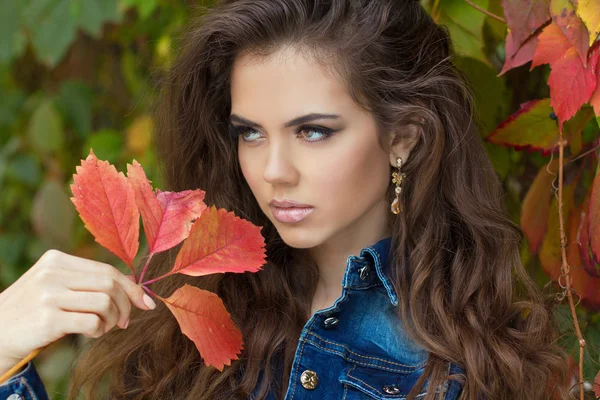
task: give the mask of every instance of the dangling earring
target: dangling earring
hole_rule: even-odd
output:
[[[398,172],[394,171],[392,174],[392,182],[396,184],[395,190],[396,196],[391,205],[391,212],[396,215],[403,211],[403,207],[400,201],[399,196],[401,192],[401,187],[403,180],[406,176],[406,174],[401,172],[402,162],[402,158],[398,157],[396,161],[397,162]]]

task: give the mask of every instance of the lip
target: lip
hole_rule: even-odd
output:
[[[297,208],[307,208],[312,207],[312,206],[292,200],[288,200],[286,199],[282,200],[272,199],[269,204],[271,207],[286,208],[296,207]]]
[[[278,207],[270,204],[271,211],[275,219],[280,222],[285,223],[292,223],[301,221],[314,211],[314,207],[309,206],[307,207]]]

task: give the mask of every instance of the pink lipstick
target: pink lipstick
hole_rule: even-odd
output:
[[[277,221],[286,223],[299,222],[305,218],[315,209],[312,206],[292,200],[280,200],[272,199],[269,204],[272,213]]]

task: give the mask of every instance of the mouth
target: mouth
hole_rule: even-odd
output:
[[[272,205],[270,205],[271,212],[276,220],[283,223],[292,223],[301,221],[314,211],[314,207],[310,206],[300,207],[296,206],[292,207],[279,207]]]

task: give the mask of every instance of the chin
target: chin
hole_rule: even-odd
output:
[[[282,240],[289,246],[293,248],[304,249],[316,247],[322,242],[315,236],[314,230],[306,229],[298,229],[287,224],[283,224],[276,221],[274,223]]]

